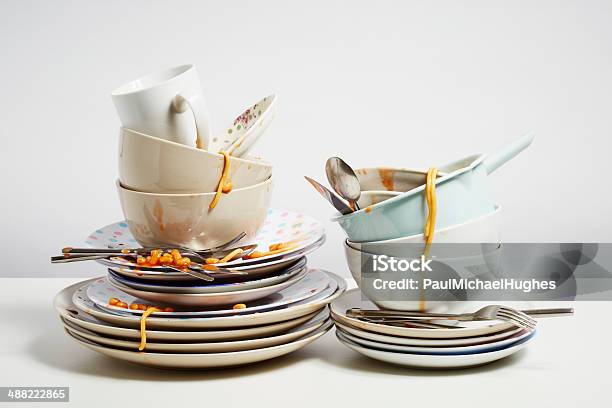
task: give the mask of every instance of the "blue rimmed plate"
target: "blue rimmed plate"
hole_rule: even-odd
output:
[[[486,352],[466,354],[439,355],[406,353],[387,351],[375,348],[365,347],[354,342],[338,331],[336,331],[336,336],[344,345],[357,352],[371,358],[396,365],[418,368],[437,369],[463,368],[482,365],[507,357],[517,352],[525,347],[534,337],[536,332],[533,332],[521,340],[510,345]]]
[[[241,282],[225,283],[206,282],[201,280],[197,280],[155,281],[150,281],[129,277],[109,269],[109,275],[116,281],[133,289],[152,292],[177,293],[189,293],[194,294],[231,292],[265,287],[275,285],[286,281],[292,278],[304,270],[307,264],[306,257],[302,257],[298,262],[287,269],[280,272],[264,278]]]

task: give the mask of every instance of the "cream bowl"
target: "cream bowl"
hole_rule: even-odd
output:
[[[403,192],[409,191],[426,183],[427,170],[387,167],[374,167],[372,168],[359,168],[355,170],[358,179],[361,187],[361,196],[358,202],[359,207],[364,208],[381,202],[399,195]],[[440,172],[438,178],[445,174]]]
[[[224,165],[224,157],[218,153],[214,153],[158,138],[125,128],[121,128],[120,135],[118,162],[119,166],[119,179],[122,185],[133,190],[152,193],[208,193],[216,191]],[[260,159],[231,157],[228,178],[232,183],[234,189],[239,189],[251,186],[265,181],[270,178],[272,171],[272,165]]]
[[[130,231],[140,244],[147,247],[162,246],[182,246],[198,250],[208,248],[222,244],[244,231],[247,235],[247,239],[254,236],[265,220],[270,204],[274,180],[270,179],[252,186],[233,190],[227,194],[222,194],[216,207],[209,211],[209,206],[214,197],[215,193],[185,194],[164,194],[139,192],[127,188],[118,181],[117,187],[122,209]]]
[[[388,167],[375,167],[371,168],[359,168],[355,170],[356,175],[360,183],[362,191],[386,191],[405,192],[424,184],[426,183],[427,170],[412,169]],[[441,177],[444,173],[442,173],[437,177]]]

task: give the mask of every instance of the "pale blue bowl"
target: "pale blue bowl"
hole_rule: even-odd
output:
[[[437,215],[436,220],[436,229],[449,227],[492,212],[496,209],[488,187],[488,175],[528,146],[533,141],[533,136],[526,136],[514,142],[495,154],[485,156],[481,155],[471,156],[440,168],[446,175],[436,180]],[[416,188],[371,206],[346,215],[337,215],[331,219],[338,222],[352,242],[366,242],[393,239],[423,233],[428,212],[424,191],[425,184]]]

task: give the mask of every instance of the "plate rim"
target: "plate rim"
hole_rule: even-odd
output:
[[[157,316],[167,316],[175,318],[180,317],[198,317],[230,315],[244,315],[256,313],[261,310],[264,311],[271,307],[280,307],[290,305],[317,295],[325,290],[329,285],[331,278],[327,276],[328,280],[325,286],[319,286],[304,293],[295,300],[273,306],[269,304],[249,307],[237,310],[227,309],[196,311],[158,312]],[[306,269],[293,278],[273,286],[284,286],[279,290],[252,300],[250,301],[256,301],[273,295],[300,283],[308,274],[310,270]],[[113,307],[94,301],[87,291],[86,293],[90,300],[99,308],[113,313],[122,315],[123,314],[141,316],[144,312],[140,310],[133,310]],[[110,282],[107,278],[110,285],[116,289],[123,292],[127,295],[149,302],[152,302],[141,296],[135,296],[125,289]],[[223,296],[239,296],[240,292],[224,292]],[[215,296],[202,296],[193,299],[211,299]],[[261,293],[265,289],[270,290],[270,287],[262,287]],[[177,294],[158,294],[162,296],[175,295]],[[231,305],[234,301],[224,304],[227,306]],[[244,298],[235,303],[245,302]],[[143,291],[132,290],[135,292],[141,292]],[[249,292],[248,295],[257,292]],[[316,289],[316,293],[311,292]],[[216,297],[221,295],[214,294]],[[170,304],[173,302],[165,302]]]
[[[471,367],[490,363],[504,358],[516,353],[526,347],[535,337],[535,332],[529,337],[504,349],[481,353],[460,355],[427,355],[395,352],[378,350],[365,347],[344,338],[336,332],[336,337],[343,345],[364,356],[389,364],[407,367],[444,369],[453,368]],[[420,363],[416,361],[410,362],[400,360],[390,361],[398,355],[406,358],[423,359],[431,362],[428,364]],[[471,359],[484,359],[486,361],[468,361]],[[384,360],[382,356],[388,357]],[[374,357],[378,355],[382,357]]]
[[[308,267],[307,258],[305,257],[296,263],[280,273],[275,275],[274,271],[271,276],[267,276],[262,278],[249,281],[239,282],[233,282],[208,285],[183,286],[186,288],[194,289],[201,288],[210,288],[210,289],[222,287],[228,288],[233,287],[237,288],[248,283],[262,283],[267,280],[272,281],[278,280],[277,284],[283,282],[292,278],[301,272],[301,270]],[[192,280],[172,280],[168,281],[144,279],[140,281],[136,278],[117,272],[108,267],[107,274],[122,283],[123,280],[134,280],[134,283],[145,286],[151,286],[151,290],[155,286],[165,288],[172,288],[172,286],[167,284],[168,282],[196,282],[200,279]],[[165,282],[166,284],[162,284],[150,283],[148,282]],[[234,292],[238,290],[231,289],[223,292]],[[182,292],[172,292],[168,291],[165,293],[184,293]],[[282,280],[286,275],[290,275],[286,279]],[[177,286],[178,290],[183,287]],[[143,289],[138,289],[141,290],[147,290]],[[124,284],[126,286],[130,285]],[[257,286],[253,288],[258,288]]]
[[[439,329],[415,328],[395,327],[361,320],[349,317],[344,314],[340,314],[334,311],[334,303],[338,302],[340,297],[330,304],[330,309],[333,319],[350,325],[357,328],[383,334],[402,337],[431,338],[445,338],[474,337],[492,333],[496,333],[507,329],[514,326],[510,323],[501,322],[481,327],[469,328]],[[342,296],[348,296],[359,291],[359,288],[346,290]]]
[[[299,214],[306,218],[310,219],[318,224],[318,230],[320,230],[320,234],[317,239],[308,241],[310,243],[305,245],[301,248],[304,249],[309,245],[314,244],[323,238],[323,242],[321,245],[324,243],[326,236],[325,227],[323,222],[316,218],[306,214],[307,213],[302,212],[287,210],[276,208],[270,208],[267,213],[266,218],[267,218],[271,210],[272,211],[281,213],[284,212],[295,214]],[[104,230],[112,226],[117,226],[122,223],[129,225],[125,219],[124,219],[103,226],[96,229],[91,232],[83,241],[88,247],[94,247],[87,242],[89,236],[95,236],[96,231]],[[218,264],[225,266],[231,266],[236,265],[229,262],[224,264]],[[267,259],[267,257],[258,258],[259,261],[263,261]],[[269,255],[271,258],[277,255]],[[296,249],[295,252],[299,252],[299,249]],[[136,245],[141,245],[136,242]],[[248,242],[243,243],[248,245]]]
[[[216,346],[229,347],[234,346],[238,347],[252,345],[252,343],[262,340],[267,341],[281,340],[288,337],[289,338],[297,339],[311,333],[326,323],[330,321],[329,313],[323,313],[326,311],[322,309],[313,315],[306,321],[281,333],[248,339],[225,340],[219,341],[169,342],[165,342],[147,341],[147,345],[166,345],[172,347],[180,348],[184,346],[195,348],[196,347]],[[97,333],[82,327],[63,318],[61,319],[64,328],[100,345],[112,348],[131,347],[137,347],[139,343],[138,339],[115,338]],[[85,336],[97,338],[101,338],[108,342],[116,341],[124,343],[124,345],[116,345],[101,343]],[[173,351],[158,351],[165,353]],[[209,352],[198,352],[206,354]],[[253,347],[253,349],[258,348],[262,347]]]
[[[463,338],[462,337],[456,338],[444,338],[440,339],[432,338],[405,337],[379,333],[357,328],[343,322],[333,322],[343,330],[353,330],[362,333],[366,333],[369,335],[394,338],[397,341],[413,340],[417,342],[431,342],[430,347],[444,346],[447,341],[461,342],[461,344],[457,347],[473,345],[473,341],[486,337],[492,337],[504,335],[504,337],[500,337],[501,340],[522,330],[520,327],[512,328],[512,327],[505,331],[498,332],[491,335],[467,337]],[[399,343],[393,343],[387,340],[387,344],[405,346],[428,347],[426,346],[413,344]],[[369,339],[365,336],[364,339],[385,343],[386,341]]]
[[[535,333],[524,329],[520,335],[514,336],[520,332],[495,342],[474,345],[458,346],[450,346],[446,347],[442,346],[431,347],[425,346],[417,346],[399,345],[374,341],[362,338],[337,327],[336,330],[340,332],[342,335],[355,343],[367,348],[379,349],[385,351],[408,354],[431,355],[457,355],[480,354],[486,352],[469,349],[476,347],[492,348],[506,346],[510,346],[518,342]],[[408,351],[409,350],[392,349],[392,347],[403,348],[412,348],[423,349]],[[466,349],[464,353],[460,350],[455,349]],[[506,341],[508,343],[499,344]],[[365,343],[373,343],[371,345]]]
[[[330,275],[337,285],[336,290],[326,297],[315,301],[288,308],[281,308],[248,315],[234,315],[187,319],[177,319],[165,317],[150,317],[147,321],[153,323],[152,327],[156,330],[162,330],[179,328],[183,329],[224,328],[239,328],[259,326],[291,320],[309,314],[313,311],[329,304],[343,294],[348,286],[346,280],[332,272],[318,269]],[[102,310],[92,310],[89,306],[74,304],[78,309],[103,321],[117,325],[117,321],[127,325],[137,325],[139,321],[137,316],[114,315]],[[67,290],[72,292],[71,299],[76,290],[97,278],[78,282],[63,289],[57,294],[56,298]],[[103,317],[113,319],[112,323]],[[254,315],[258,319],[253,319]]]
[[[230,355],[247,355],[280,349],[297,343],[304,342],[309,343],[309,340],[313,341],[330,331],[333,327],[331,320],[327,320],[323,325],[316,330],[302,337],[290,342],[274,346],[231,352],[209,353],[156,353],[125,350],[100,345],[85,339],[85,341],[79,341],[79,343],[92,343],[91,345],[98,348],[114,350],[123,353],[128,353],[152,356],[167,357],[185,356],[203,358],[226,357]],[[76,336],[69,335],[74,338]]]

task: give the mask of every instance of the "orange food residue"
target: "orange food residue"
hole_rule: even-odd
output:
[[[227,190],[226,194],[230,192],[232,187],[230,181],[229,188],[226,187],[226,182],[228,174],[230,163],[230,157],[227,152],[221,151],[220,153],[223,155],[224,161],[221,178],[220,178],[215,195],[209,206],[209,210],[214,209],[218,203],[220,197],[223,192],[224,188]]]
[[[387,191],[395,191],[394,184],[394,180],[393,178],[394,174],[394,170],[392,169],[379,168],[378,171],[381,182]]]
[[[150,255],[146,256],[138,256],[136,260],[137,265],[142,267],[163,266],[173,266],[179,268],[188,268],[191,264],[191,259],[188,257],[183,257],[178,249],[173,249],[165,252],[161,250],[156,249],[150,251]]]
[[[292,242],[283,242],[269,245],[268,251],[255,251],[248,255],[244,256],[244,259],[251,259],[258,258],[266,256],[273,255],[291,250],[299,246],[295,242],[291,241]]]

